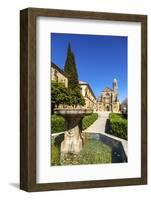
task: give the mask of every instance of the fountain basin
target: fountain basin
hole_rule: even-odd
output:
[[[75,157],[74,154],[68,154],[67,159],[66,161],[62,162],[61,161],[61,157],[60,152],[61,142],[63,141],[64,137],[64,132],[56,134],[52,134],[52,141],[51,139],[52,145],[51,154],[52,156],[51,161],[51,165],[74,165],[89,164],[93,164],[122,163],[126,163],[127,161],[127,154],[120,139],[119,140],[100,133],[84,133],[84,131],[81,135],[85,137],[85,141],[82,149],[79,154]],[[57,155],[55,155],[56,148],[57,148]]]
[[[91,109],[77,108],[56,108],[54,111],[54,113],[65,117],[72,117],[72,116],[74,117],[79,116],[83,116],[88,115],[93,113],[93,110]]]

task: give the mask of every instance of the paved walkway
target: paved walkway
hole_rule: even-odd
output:
[[[107,121],[109,117],[109,112],[102,112],[98,113],[98,119],[89,127],[85,130],[83,131],[86,132],[99,133],[106,132]]]

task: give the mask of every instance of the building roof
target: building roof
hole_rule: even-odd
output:
[[[87,86],[91,92],[94,98],[96,99],[95,95],[94,95],[93,91],[88,83],[83,81],[79,81],[79,85],[87,85]]]
[[[79,81],[79,84],[81,85],[84,84],[82,85],[87,85],[88,83],[83,81]]]
[[[102,92],[106,92],[111,91],[112,93],[113,90],[111,88],[107,87],[105,87]]]
[[[55,64],[56,63],[51,62],[51,67],[53,67],[54,68],[67,78],[68,78],[66,73],[59,67]]]

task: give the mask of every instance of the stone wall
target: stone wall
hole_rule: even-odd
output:
[[[51,80],[52,80],[56,81],[60,83],[64,83],[65,87],[68,87],[68,78],[57,70],[55,68],[51,67]]]

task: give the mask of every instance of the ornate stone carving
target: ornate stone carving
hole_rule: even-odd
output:
[[[61,160],[64,160],[67,156],[69,154],[77,155],[82,149],[83,141],[82,134],[81,136],[82,128],[82,118],[86,115],[88,115],[92,113],[92,110],[84,109],[73,109],[65,108],[67,109],[62,109],[58,108],[60,109],[55,109],[55,114],[57,114],[63,116],[65,120],[65,126],[66,130],[64,134],[64,139],[62,143],[61,144]]]

